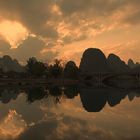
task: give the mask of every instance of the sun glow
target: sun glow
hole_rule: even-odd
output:
[[[25,27],[24,27],[19,23],[15,21],[11,21],[5,20],[1,22],[0,23],[0,34],[11,46],[11,48],[17,48],[18,44],[24,39],[27,37],[28,33],[28,32]]]
[[[7,116],[2,120],[1,119],[0,126],[0,138],[7,139],[11,138],[13,139],[19,136],[26,128],[26,122],[23,120],[21,115],[16,112],[16,110],[9,110],[9,112]]]

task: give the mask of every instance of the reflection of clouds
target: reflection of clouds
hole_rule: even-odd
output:
[[[101,112],[97,113],[89,113],[84,110],[80,102],[79,97],[74,98],[76,99],[70,100],[66,100],[60,104],[57,105],[57,107],[52,105],[47,108],[45,108],[45,104],[44,103],[41,107],[46,114],[51,115],[49,116],[46,115],[48,119],[55,118],[59,120],[56,130],[59,135],[59,139],[73,139],[73,135],[74,136],[78,139],[91,139],[95,138],[95,133],[97,128],[97,133],[102,133],[100,134],[104,137],[103,138],[99,136],[98,135],[96,139],[107,140],[104,138],[112,139],[110,140],[115,140],[119,139],[121,140],[125,139],[128,140],[137,137],[139,138],[139,133],[140,127],[139,114],[140,116],[139,107],[140,103],[138,98],[136,99],[132,102],[128,101],[128,99],[122,100],[122,102],[114,107],[110,107],[107,103],[105,107]]]
[[[23,93],[19,94],[19,95],[16,100],[12,100],[8,103],[6,104],[2,104],[1,102],[0,107],[0,117],[3,118],[1,117],[6,116],[10,108],[10,110],[15,110],[20,114],[21,114],[23,119],[26,120],[27,123],[31,123],[36,122],[39,120],[41,120],[44,114],[40,108],[39,107],[40,101],[32,103],[32,104],[27,103],[26,94]]]
[[[127,134],[128,136],[125,135],[125,133],[122,135],[116,134],[118,133],[113,133],[113,131],[100,128],[95,125],[87,120],[84,120],[68,116],[64,115],[63,116],[61,119],[62,120],[53,119],[45,121],[43,121],[34,125],[30,127],[19,136],[16,140],[24,140],[29,138],[32,140],[71,140],[75,139],[86,140],[84,139],[93,140],[118,140],[116,139],[123,140],[130,140],[134,138],[134,140],[135,140],[135,137],[131,136],[132,135]]]
[[[24,140],[28,139],[33,140],[43,140],[48,139],[46,140],[51,140],[51,138],[56,136],[55,131],[55,129],[57,125],[56,121],[52,120],[53,121],[43,121],[34,125],[30,127],[15,140]]]
[[[113,136],[111,133],[101,129],[96,128],[95,126],[91,124],[84,120],[78,119],[73,118],[68,116],[62,116],[64,117],[60,120],[55,120],[55,119],[44,122],[44,121],[37,124],[31,127],[21,134],[17,140],[24,140],[29,138],[32,140],[65,140],[63,139],[70,140],[75,139],[75,138],[83,140],[87,139],[92,140],[100,139],[101,140],[105,140],[110,139],[114,140]]]
[[[4,119],[4,120],[0,122],[0,138],[4,139],[8,139],[12,138],[11,139],[15,138],[23,132],[26,128],[26,123],[22,118],[22,116],[18,114],[15,110],[10,110],[8,114]]]
[[[110,113],[115,116],[118,115],[116,116],[126,120],[130,120],[130,122],[135,121],[139,121],[140,112],[139,111],[139,107],[140,103],[139,102],[139,98],[135,98],[131,103],[128,99],[123,100],[121,103],[123,105],[119,105],[113,108],[108,107],[109,113]]]
[[[98,139],[102,140],[103,139],[111,139],[112,137],[111,133],[96,127],[94,124],[92,124],[89,122],[85,120],[75,118],[67,116],[63,117],[63,118],[59,124],[57,129],[57,133],[59,134],[60,139],[73,139],[75,138],[83,140],[86,139],[92,139],[90,140]]]
[[[106,104],[104,108],[101,112],[97,113],[90,113],[85,111],[82,106],[79,96],[77,96],[73,99],[67,99],[63,96],[61,104],[54,104],[54,99],[51,95],[46,99],[40,101],[42,102],[34,102],[31,104],[27,104],[25,101],[25,93],[18,96],[17,100],[9,103],[7,108],[15,108],[16,111],[10,111],[7,117],[1,121],[0,126],[0,138],[6,140],[10,137],[14,138],[17,140],[24,140],[28,139],[33,140],[70,140],[77,139],[86,140],[84,139],[93,140],[138,140],[140,135],[139,134],[140,126],[139,115],[140,117],[139,104],[140,106],[139,98],[137,98],[131,102],[126,99],[121,101],[121,103],[117,105],[113,108]],[[0,110],[4,109],[4,111],[7,107],[0,105]],[[32,120],[34,122],[29,122]]]

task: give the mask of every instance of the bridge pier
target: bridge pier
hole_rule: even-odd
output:
[[[102,87],[102,75],[103,74],[99,73],[99,87]]]
[[[138,87],[140,87],[140,74],[138,74],[137,73],[136,78],[138,81]]]

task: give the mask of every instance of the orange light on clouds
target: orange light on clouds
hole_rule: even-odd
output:
[[[9,139],[9,138],[13,139],[17,137],[25,130],[27,125],[25,121],[23,120],[21,115],[19,114],[14,110],[9,110],[9,112],[7,116],[2,120],[1,119],[0,126],[0,138],[3,139]]]
[[[18,44],[24,39],[28,36],[28,32],[26,28],[24,27],[19,23],[15,21],[2,20],[4,21],[0,22],[0,34],[11,46],[11,48],[17,48]]]

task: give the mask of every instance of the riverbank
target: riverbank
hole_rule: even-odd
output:
[[[38,85],[43,85],[41,84],[51,85],[51,84],[59,86],[66,85],[76,84],[80,81],[79,80],[63,79],[53,79],[55,78],[51,79],[40,79],[36,78],[22,79],[17,79],[5,78],[7,79],[2,78],[1,80],[0,78],[0,86],[8,85],[6,86],[14,85],[18,85],[22,86],[21,85],[23,86],[28,85],[32,85],[30,86],[35,85],[33,86]]]

